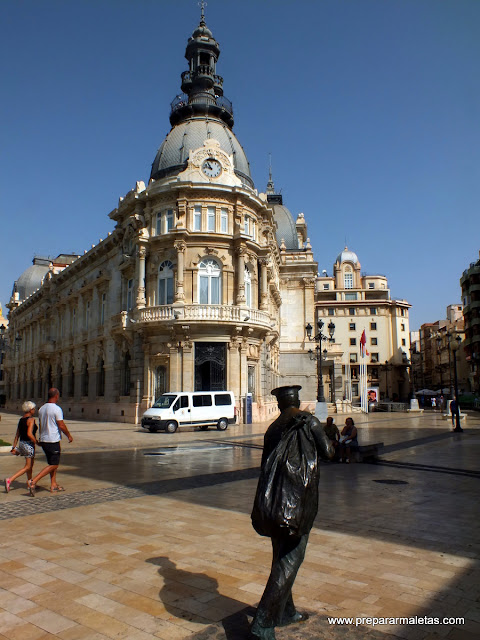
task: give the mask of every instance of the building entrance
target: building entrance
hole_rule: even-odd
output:
[[[195,343],[195,391],[213,391],[226,389],[226,343]]]

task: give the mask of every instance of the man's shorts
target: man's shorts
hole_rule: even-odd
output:
[[[46,456],[48,465],[59,465],[60,459],[60,442],[40,442],[41,446]]]

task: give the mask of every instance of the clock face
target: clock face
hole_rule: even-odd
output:
[[[222,166],[218,160],[212,158],[208,158],[203,162],[202,166],[202,170],[204,174],[208,177],[213,178],[219,176],[222,170]]]

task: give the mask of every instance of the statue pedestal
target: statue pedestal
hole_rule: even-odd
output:
[[[328,410],[327,403],[325,402],[317,402],[315,407],[315,411],[314,415],[320,422],[325,423],[328,416]]]
[[[414,412],[423,413],[424,410],[419,407],[419,404],[418,399],[415,398],[410,400],[410,408],[406,411],[410,412]]]

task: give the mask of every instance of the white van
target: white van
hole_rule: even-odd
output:
[[[219,430],[226,430],[229,424],[234,424],[236,420],[234,393],[227,391],[209,391],[205,392],[168,392],[159,397],[153,406],[144,413],[141,422],[142,427],[152,432],[162,430],[173,434],[179,426],[193,426],[205,430],[210,426],[215,426]]]

